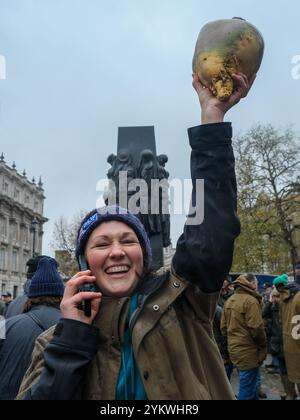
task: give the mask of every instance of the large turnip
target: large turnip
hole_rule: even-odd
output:
[[[214,95],[221,101],[226,101],[231,95],[234,89],[234,82],[231,76],[233,73],[242,72],[250,79],[259,69],[262,61],[264,50],[264,41],[262,35],[253,25],[241,18],[235,18],[226,20],[220,20],[206,24],[202,29],[199,35],[196,46],[193,61],[193,71],[197,74],[204,85],[211,90]]]

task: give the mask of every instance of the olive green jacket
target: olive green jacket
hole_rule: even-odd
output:
[[[233,364],[240,370],[246,370],[258,367],[262,364],[267,354],[267,342],[261,308],[260,298],[243,275],[241,276],[233,283],[235,287],[235,292],[225,304],[223,311],[221,322],[221,330],[223,335],[227,336],[229,353]]]
[[[300,384],[300,291],[294,294],[290,287],[279,290],[281,299],[280,306],[280,314],[282,322],[283,340],[284,352],[288,373],[289,380],[294,383]]]

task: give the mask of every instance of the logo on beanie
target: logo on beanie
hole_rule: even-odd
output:
[[[81,239],[86,232],[92,224],[94,224],[98,219],[98,213],[96,213],[93,215],[85,222],[80,230],[78,237],[78,240],[82,240]]]
[[[152,260],[152,255],[150,242],[143,225],[138,217],[130,213],[125,209],[118,206],[105,206],[105,207],[97,209],[87,215],[87,219],[79,230],[76,246],[76,257],[79,263],[79,256],[83,254],[85,246],[89,236],[95,228],[103,222],[116,221],[127,224],[135,232],[137,236],[143,251],[144,261],[144,265],[147,269],[150,267]]]

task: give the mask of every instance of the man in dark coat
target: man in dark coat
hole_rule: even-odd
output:
[[[32,279],[28,293],[28,299],[24,309],[24,313],[6,320],[6,340],[0,340],[0,400],[10,400],[15,399],[24,375],[31,362],[31,357],[36,338],[44,331],[48,329],[59,321],[60,315],[59,305],[64,291],[63,283],[57,269],[57,264],[55,260],[49,257],[40,259],[38,269]]]
[[[229,381],[231,380],[231,378],[233,371],[233,365],[230,359],[228,348],[227,337],[222,334],[221,327],[222,311],[223,311],[222,307],[218,304],[217,306],[215,315],[213,323],[213,330],[214,336],[224,363],[224,367]]]
[[[221,290],[219,299],[218,301],[218,305],[223,309],[224,306],[227,300],[233,295],[234,291],[234,289],[232,285],[232,279],[230,275],[227,275],[224,280],[223,285]]]
[[[38,267],[39,261],[46,256],[42,255],[43,256],[39,256],[32,258],[31,258],[27,261],[26,266],[28,267],[27,270],[26,277],[27,279],[23,287],[24,293],[23,295],[19,296],[12,301],[9,306],[5,314],[5,318],[7,319],[12,317],[23,313],[23,309],[25,304],[28,299],[28,292],[31,280],[36,271]]]

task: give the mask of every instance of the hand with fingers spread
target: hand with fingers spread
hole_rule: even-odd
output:
[[[96,283],[96,277],[92,275],[92,271],[88,270],[77,273],[72,279],[67,282],[65,289],[63,298],[60,307],[63,318],[76,320],[88,324],[92,324],[95,317],[99,310],[101,301],[102,294],[95,292],[78,292],[81,286],[86,283]],[[79,305],[86,300],[91,300],[91,305],[92,317],[86,317],[83,311],[79,309]]]
[[[216,98],[211,92],[211,91],[202,84],[199,78],[196,74],[193,74],[193,86],[196,91],[198,95],[202,111],[202,124],[206,124],[213,123],[223,122],[224,116],[228,110],[238,103],[241,99],[247,96],[255,80],[256,76],[255,74],[248,82],[248,78],[242,73],[234,74],[232,76],[235,81],[236,86],[235,90],[228,100],[223,102]]]

